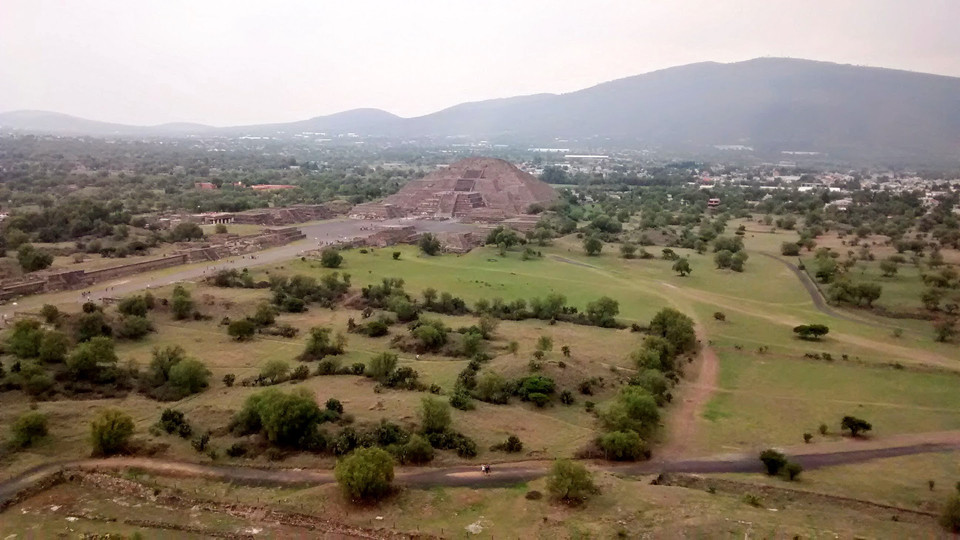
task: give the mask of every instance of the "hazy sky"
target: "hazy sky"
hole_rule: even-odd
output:
[[[190,121],[221,125],[297,120],[359,107],[377,107],[405,116],[420,115],[465,101],[543,92],[568,92],[601,82],[672,66],[702,61],[736,61],[762,56],[785,56],[905,69],[960,76],[960,0],[529,0],[334,0],[161,0],[0,0],[0,110],[45,109],[101,120],[137,124]]]

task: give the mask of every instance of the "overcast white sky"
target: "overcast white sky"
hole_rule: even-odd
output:
[[[359,107],[381,108],[403,116],[420,115],[466,101],[543,92],[568,92],[601,82],[672,66],[702,61],[732,62],[762,56],[784,56],[907,69],[960,77],[960,0],[473,0],[257,0],[0,0],[0,110],[45,109],[106,121],[140,124],[186,121],[223,125],[297,120]]]

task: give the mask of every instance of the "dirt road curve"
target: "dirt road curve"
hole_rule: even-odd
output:
[[[785,264],[798,278],[810,296],[817,310],[829,316],[871,326],[878,328],[888,328],[888,326],[875,322],[854,317],[835,309],[828,304],[817,286],[804,271],[794,264],[780,257],[767,253],[761,253],[761,254]]]
[[[304,486],[328,484],[336,481],[331,470],[271,469],[188,463],[149,458],[121,457],[106,459],[96,459],[56,462],[40,466],[0,483],[0,506],[25,488],[59,471],[117,471],[135,469],[157,475],[175,477],[194,477],[242,484]],[[887,440],[841,441],[805,445],[782,449],[807,469],[862,462],[877,459],[925,453],[960,450],[960,431],[893,436]],[[397,483],[406,487],[422,488],[437,486],[464,487],[497,487],[535,479],[545,475],[551,462],[547,460],[496,464],[489,475],[480,474],[478,465],[437,468],[401,468],[396,475]],[[670,472],[703,473],[760,472],[762,467],[754,452],[681,460],[659,460],[628,464],[594,463],[593,469],[629,476]]]

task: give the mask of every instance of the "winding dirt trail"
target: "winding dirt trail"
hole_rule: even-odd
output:
[[[698,326],[697,335],[702,347],[695,366],[696,372],[695,377],[685,377],[677,387],[676,395],[682,396],[682,402],[673,404],[668,410],[664,442],[657,450],[657,455],[666,457],[690,455],[698,428],[697,423],[702,416],[707,403],[718,388],[719,360],[714,350],[709,345],[704,331]]]

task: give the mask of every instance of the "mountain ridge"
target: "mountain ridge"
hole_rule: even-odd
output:
[[[0,114],[0,128],[42,133],[102,135],[184,136],[260,134],[273,135],[306,132],[408,138],[441,138],[460,137],[539,144],[559,139],[602,142],[631,146],[699,148],[720,144],[742,144],[772,148],[877,155],[947,155],[960,151],[960,78],[894,69],[858,66],[808,60],[763,57],[735,63],[703,62],[678,66],[605,82],[569,93],[543,93],[462,103],[421,116],[404,118],[380,109],[362,108],[293,122],[221,127],[179,123],[144,127],[110,123],[42,111],[16,111]]]

